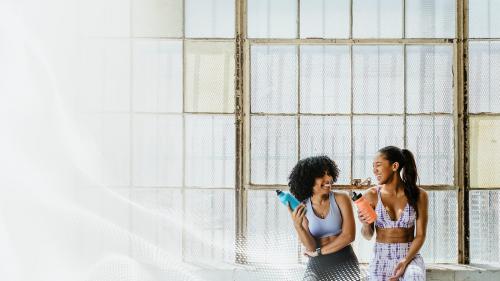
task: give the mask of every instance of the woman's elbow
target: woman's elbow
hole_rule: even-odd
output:
[[[345,233],[345,238],[346,240],[349,244],[355,241],[355,240],[356,235],[355,232],[348,232],[350,233]]]

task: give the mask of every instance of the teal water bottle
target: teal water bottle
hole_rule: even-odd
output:
[[[285,191],[277,190],[276,191],[277,195],[279,200],[287,207],[289,202],[292,210],[296,210],[294,209],[301,203],[290,193]]]

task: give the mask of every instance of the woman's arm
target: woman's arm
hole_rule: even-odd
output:
[[[358,217],[359,219],[362,223],[361,233],[363,237],[367,240],[371,240],[374,234],[374,222],[370,224],[371,223],[367,223],[367,218],[364,218],[362,214],[361,214],[358,209]],[[371,187],[373,188],[368,189],[364,194],[365,199],[369,202],[371,206],[375,209],[377,202],[378,197],[376,187]]]
[[[342,218],[342,231],[336,239],[329,243],[321,247],[321,254],[325,254],[324,255],[336,252],[342,249],[348,245],[355,240],[355,225],[354,218],[351,201],[347,194],[343,193],[339,193],[335,195],[335,196]]]
[[[428,219],[428,195],[426,191],[420,188],[420,194],[418,204],[417,206],[418,210],[418,217],[416,221],[416,234],[414,239],[406,256],[407,263],[409,263],[416,255],[423,245],[426,237],[426,231]]]
[[[308,222],[305,216],[306,209],[304,204],[300,204],[293,212],[289,204],[288,208],[293,220],[296,231],[302,244],[303,244],[307,251],[315,251],[317,246],[316,240],[314,238],[310,233],[308,227]]]

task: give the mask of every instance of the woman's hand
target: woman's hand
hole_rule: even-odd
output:
[[[304,255],[310,257],[314,257],[318,256],[318,253],[315,251],[310,251],[306,249],[304,252]]]
[[[289,202],[288,205],[288,209],[290,213],[296,229],[302,228],[302,224],[304,219],[305,211],[306,213],[306,208],[304,204],[301,204],[296,207],[295,210],[292,211],[290,204]]]
[[[404,259],[397,263],[397,264],[394,270],[393,274],[394,275],[389,278],[389,281],[397,281],[404,274],[408,263],[407,263],[406,259]]]
[[[361,211],[361,210],[357,209],[359,210],[357,210],[358,218],[363,224],[369,225],[371,223],[367,222],[369,221],[369,217],[366,213]]]

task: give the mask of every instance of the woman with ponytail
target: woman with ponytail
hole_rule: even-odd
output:
[[[369,225],[368,219],[358,212],[358,217],[363,224],[361,232],[364,238],[370,240],[375,233],[376,239],[373,258],[369,265],[368,280],[384,281],[411,280],[425,280],[425,266],[419,251],[422,247],[425,240],[428,216],[428,196],[426,192],[417,186],[418,175],[414,155],[408,150],[392,146],[388,146],[379,150],[373,162],[373,171],[379,185],[368,190],[364,196],[370,203],[377,213],[377,220]]]

